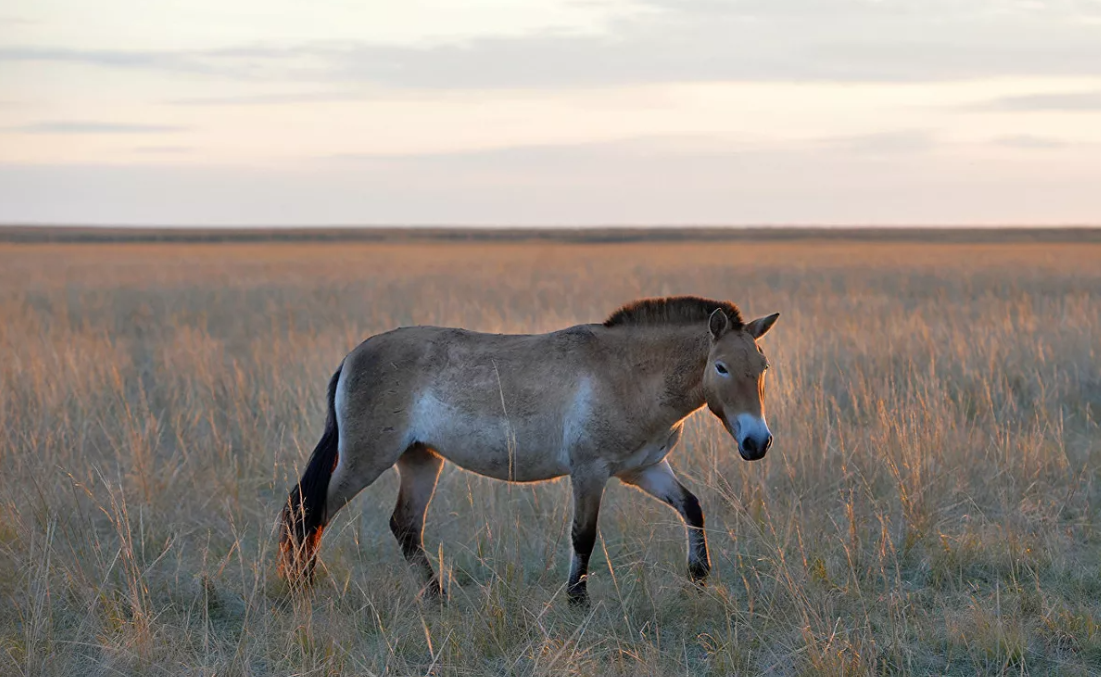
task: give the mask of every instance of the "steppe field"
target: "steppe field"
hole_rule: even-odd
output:
[[[646,675],[1101,674],[1101,241],[1014,241],[751,239],[703,242],[480,242],[0,243],[0,674],[33,676],[164,675]],[[691,417],[671,463],[702,500],[715,571],[705,591],[692,589],[685,576],[685,533],[676,512],[613,480],[605,494],[586,611],[569,608],[563,590],[569,557],[569,484],[509,485],[446,466],[428,516],[425,543],[451,589],[447,605],[416,602],[417,586],[387,525],[398,485],[391,470],[335,517],[322,543],[323,569],[312,592],[295,597],[275,575],[275,517],[324,427],[326,382],[347,351],[372,334],[407,324],[456,325],[489,332],[539,332],[603,319],[624,301],[669,293],[731,299],[751,318],[779,311],[781,320],[762,342],[772,362],[765,404],[776,444],[763,462],[746,463],[716,419],[704,410]]]

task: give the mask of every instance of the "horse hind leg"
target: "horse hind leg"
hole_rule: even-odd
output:
[[[284,537],[281,543],[280,573],[296,587],[311,584],[323,531],[334,515],[364,489],[373,484],[382,473],[394,466],[405,443],[395,433],[368,440],[356,425],[346,425],[336,434],[335,424],[331,433],[327,431],[311,459],[301,482],[293,490],[284,514]]]
[[[443,464],[442,458],[422,444],[414,444],[401,455],[396,463],[400,478],[400,488],[395,508],[390,520],[390,527],[402,550],[405,559],[420,570],[426,584],[423,592],[428,599],[442,597],[444,592],[439,578],[434,571],[423,545],[423,534],[425,515],[432,499]]]

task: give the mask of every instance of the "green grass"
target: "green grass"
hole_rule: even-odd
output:
[[[0,674],[25,675],[604,675],[1101,674],[1101,429],[1101,244],[935,244],[794,241],[687,244],[264,244],[0,245]],[[715,570],[702,594],[686,583],[684,531],[675,512],[620,484],[608,485],[591,570],[591,610],[569,609],[562,591],[569,562],[569,490],[566,482],[511,486],[446,467],[428,517],[425,541],[449,583],[451,599],[445,607],[415,601],[417,587],[387,526],[397,479],[389,472],[338,515],[322,542],[323,570],[312,593],[294,598],[275,575],[276,514],[322,430],[326,380],[345,353],[365,337],[403,323],[450,324],[488,331],[545,331],[602,317],[633,297],[686,292],[731,299],[753,317],[780,310],[782,319],[764,341],[772,363],[766,403],[776,446],[760,464],[745,463],[717,422],[703,411],[692,418],[671,462],[703,503]]]

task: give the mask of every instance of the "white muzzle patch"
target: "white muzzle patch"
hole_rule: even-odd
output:
[[[764,456],[770,446],[772,437],[769,429],[763,417],[753,416],[749,414],[743,413],[737,416],[733,425],[740,452],[746,460],[755,460]]]

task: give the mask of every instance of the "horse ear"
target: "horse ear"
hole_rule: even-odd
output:
[[[775,313],[768,316],[756,319],[746,325],[745,331],[756,339],[763,337],[772,327],[778,318],[780,313]]]
[[[709,330],[713,339],[717,340],[729,330],[731,325],[728,317],[724,311],[720,308],[716,308],[709,318]]]

